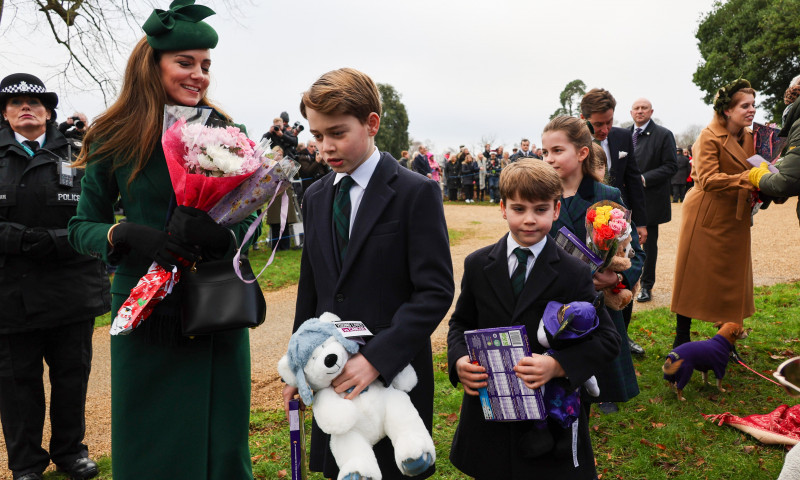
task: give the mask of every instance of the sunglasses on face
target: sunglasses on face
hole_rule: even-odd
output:
[[[800,396],[800,357],[795,357],[782,363],[773,374],[773,375],[784,387],[789,395],[794,396]]]

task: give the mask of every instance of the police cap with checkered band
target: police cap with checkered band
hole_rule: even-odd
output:
[[[56,93],[52,92],[47,92],[45,85],[39,78],[33,75],[25,73],[17,73],[6,76],[0,83],[0,108],[5,108],[6,103],[10,98],[18,96],[26,96],[39,98],[47,109],[54,111],[58,103],[58,97]]]

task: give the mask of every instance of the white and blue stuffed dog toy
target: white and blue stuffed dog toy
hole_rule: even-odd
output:
[[[313,406],[313,415],[319,427],[330,436],[330,447],[340,470],[338,480],[381,480],[382,476],[372,447],[387,435],[392,441],[397,466],[404,475],[412,476],[425,472],[435,461],[435,448],[432,438],[407,393],[417,384],[417,376],[410,364],[401,371],[387,388],[379,379],[371,384],[352,400],[346,400],[343,394],[336,393],[330,383],[341,373],[348,359],[358,351],[358,343],[344,337],[334,324],[339,318],[331,313],[324,313],[318,318],[309,319],[300,326],[290,339],[287,354],[278,362],[278,371],[285,383],[297,387],[304,405]]]

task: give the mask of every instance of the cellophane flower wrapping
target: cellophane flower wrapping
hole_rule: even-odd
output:
[[[165,106],[162,144],[177,204],[197,208],[208,212],[213,219],[222,225],[227,226],[240,222],[271,199],[283,192],[297,170],[293,160],[278,162],[272,159],[266,144],[257,145],[237,127],[231,125],[211,108],[202,107]],[[128,334],[150,315],[157,304],[167,296],[180,278],[180,269],[175,268],[170,273],[154,262],[132,290],[115,317],[110,330],[111,335]],[[189,262],[176,258],[177,266],[187,266]]]
[[[585,225],[587,234],[586,245],[605,261],[598,271],[603,271],[608,265],[616,254],[619,244],[626,236],[631,234],[631,212],[616,202],[606,200],[595,203],[587,209]]]

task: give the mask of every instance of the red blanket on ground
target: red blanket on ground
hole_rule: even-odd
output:
[[[742,418],[727,412],[722,414],[703,415],[706,419],[717,422],[720,426],[725,423],[749,434],[765,444],[779,444],[794,445],[800,443],[800,405],[789,406],[781,405],[771,413],[760,415],[752,415]]]

